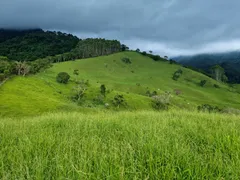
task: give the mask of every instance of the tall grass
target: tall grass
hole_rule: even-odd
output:
[[[193,112],[164,112],[142,111],[143,112],[97,113],[93,114],[67,113],[48,114],[33,118],[18,119],[2,118],[0,121],[0,179],[240,179],[240,118],[236,116],[231,116],[212,114],[201,114]]]

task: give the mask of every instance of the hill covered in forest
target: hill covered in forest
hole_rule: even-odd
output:
[[[210,54],[201,54],[193,56],[181,56],[173,58],[173,59],[186,66],[190,66],[194,68],[199,69],[203,71],[208,74],[210,74],[211,68],[213,66],[217,64],[224,68],[226,74],[230,83],[240,83],[240,51],[235,51],[233,52],[222,53]]]

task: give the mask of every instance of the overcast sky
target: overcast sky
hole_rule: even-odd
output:
[[[214,52],[220,52],[240,49],[240,0],[0,0],[0,28],[29,28],[37,27],[50,30],[59,30],[75,34],[81,38],[88,37],[102,37],[110,39],[117,39],[134,49],[139,48],[142,50],[150,50],[163,56],[187,55],[199,53]]]

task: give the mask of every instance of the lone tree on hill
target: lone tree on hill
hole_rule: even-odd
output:
[[[140,49],[138,48],[137,47],[136,52],[140,52]]]

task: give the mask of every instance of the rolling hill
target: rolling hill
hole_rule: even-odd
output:
[[[175,64],[169,64],[169,62],[155,61],[147,57],[135,52],[122,52],[110,55],[92,58],[66,62],[56,63],[50,68],[38,74],[24,77],[13,77],[0,87],[0,103],[1,115],[6,116],[15,116],[38,115],[47,112],[58,111],[93,111],[97,109],[104,109],[104,105],[96,105],[93,101],[100,93],[100,85],[104,84],[108,91],[104,102],[110,104],[115,95],[122,94],[126,100],[128,106],[122,109],[135,110],[148,110],[152,109],[151,98],[146,96],[147,91],[151,92],[156,91],[158,95],[166,92],[171,92],[170,108],[175,109],[181,109],[196,110],[198,105],[208,104],[225,108],[231,107],[236,108],[240,108],[240,95],[236,88],[231,88],[224,84],[220,84],[214,80],[202,74]],[[90,85],[87,90],[84,103],[80,106],[71,101],[72,90],[75,85],[74,81],[75,79],[82,80],[88,80]],[[56,77],[59,72],[65,72],[69,73],[71,77],[70,81],[67,85],[56,83]],[[174,72],[182,68],[183,73],[181,77],[176,81],[172,79]],[[123,58],[129,58],[132,64],[127,64],[122,61]],[[201,80],[207,80],[206,86],[202,87],[199,84]],[[79,70],[79,75],[72,75],[75,69]],[[220,88],[215,88],[213,84],[217,84]],[[174,91],[180,91],[179,95]]]

